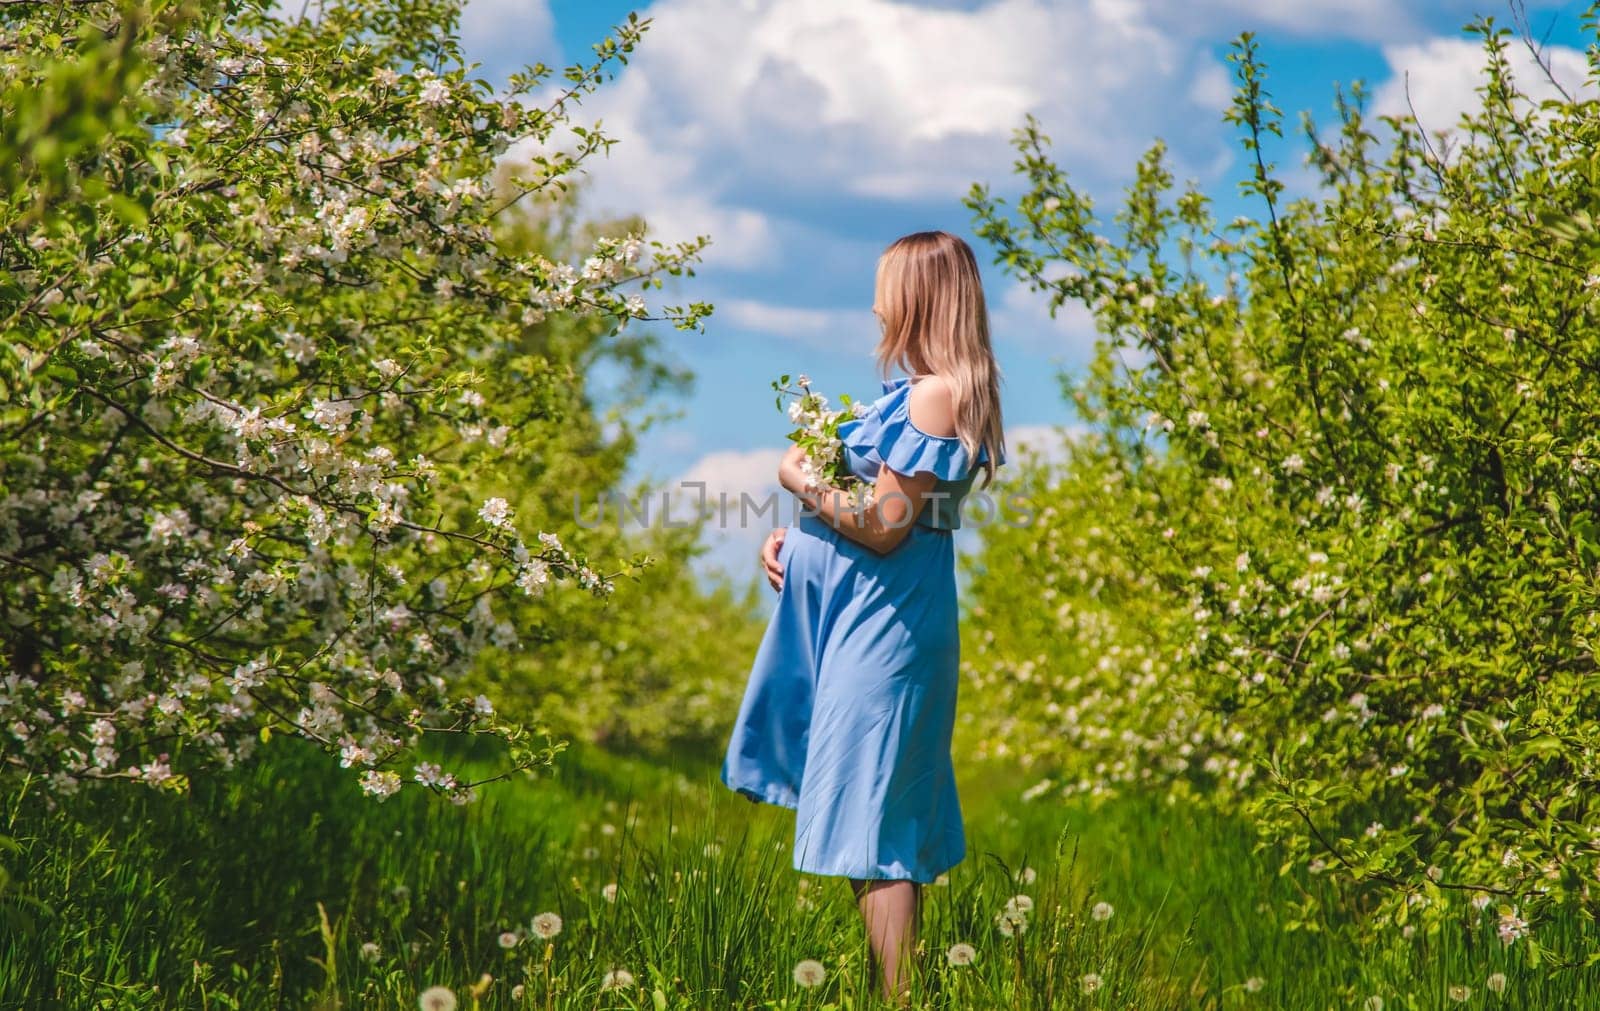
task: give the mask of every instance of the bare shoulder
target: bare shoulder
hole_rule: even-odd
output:
[[[942,376],[931,375],[916,381],[909,396],[909,411],[912,424],[925,434],[946,438],[955,436],[955,408],[951,386]]]

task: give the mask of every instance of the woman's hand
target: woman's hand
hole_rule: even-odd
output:
[[[783,543],[787,528],[780,527],[772,531],[766,539],[760,553],[760,558],[768,580],[775,591],[782,590],[783,570],[777,557]]]
[[[797,495],[804,491],[806,484],[806,479],[801,467],[805,457],[805,449],[792,443],[781,460],[778,470],[779,483],[786,490]]]

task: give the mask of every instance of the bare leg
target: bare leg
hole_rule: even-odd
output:
[[[874,964],[879,973],[885,999],[907,1001],[911,992],[911,971],[916,942],[917,923],[920,918],[920,885],[910,880],[849,880],[865,923]]]

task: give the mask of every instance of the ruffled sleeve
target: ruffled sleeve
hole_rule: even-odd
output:
[[[883,382],[884,394],[859,417],[847,420],[838,429],[844,448],[859,456],[873,471],[880,464],[903,476],[929,471],[943,481],[960,481],[967,477],[975,462],[958,438],[935,436],[923,432],[911,422],[909,403],[911,383],[908,377]],[[987,458],[987,450],[980,447],[975,463],[981,465]]]

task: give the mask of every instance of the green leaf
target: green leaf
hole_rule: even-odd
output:
[[[144,227],[148,222],[148,215],[144,206],[136,200],[119,193],[112,193],[109,198],[113,211],[123,222],[131,227]]]

